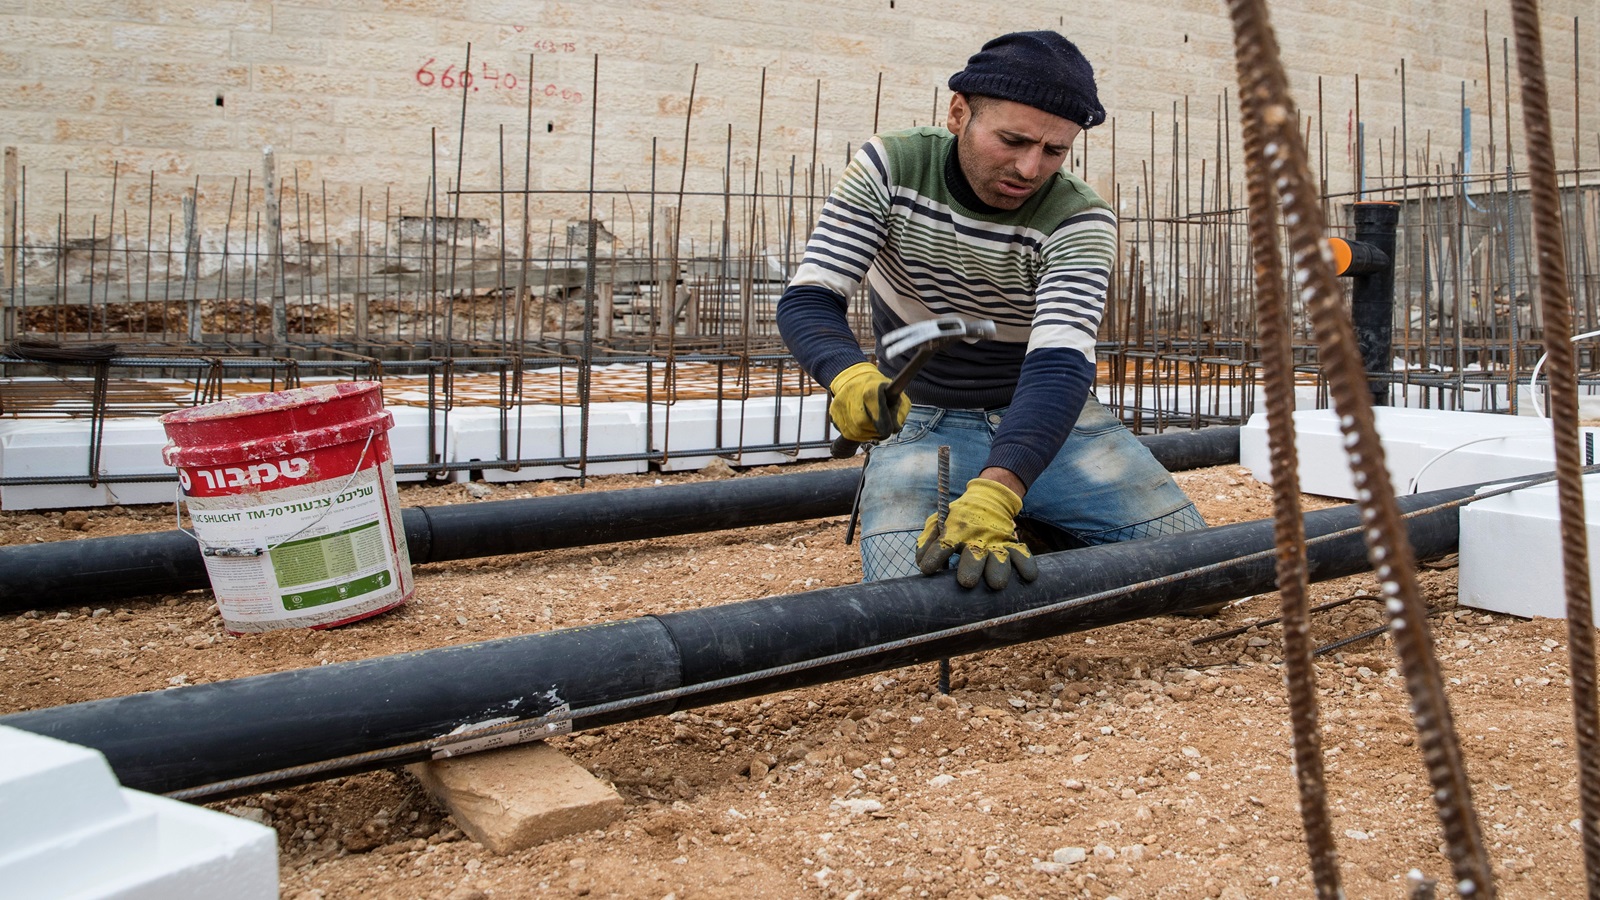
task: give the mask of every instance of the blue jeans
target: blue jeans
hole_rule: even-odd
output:
[[[1132,433],[1090,396],[1064,446],[1027,492],[1017,526],[1037,552],[1100,544],[1204,528],[1206,522],[1166,471]],[[957,410],[915,405],[899,434],[871,450],[861,501],[861,551],[865,581],[916,575],[915,546],[928,516],[936,512],[938,496],[938,447],[950,446],[950,499],[958,498],[968,481],[980,473],[1006,410]]]

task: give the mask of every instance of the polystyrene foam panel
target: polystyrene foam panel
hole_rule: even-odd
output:
[[[444,446],[445,422],[443,414],[434,413],[431,429],[434,438],[431,456],[429,444],[430,423],[428,409],[408,406],[388,406],[388,410],[393,416],[395,423],[388,435],[395,466],[438,463]],[[408,472],[395,474],[396,482],[421,481],[428,477],[428,472]]]
[[[664,471],[693,471],[703,467],[719,455],[732,452],[730,448],[736,445],[738,427],[737,420],[731,423],[719,419],[721,408],[716,400],[685,400],[672,404],[655,404],[651,419],[651,444],[657,451],[665,451],[665,457],[659,467]]]
[[[663,471],[698,470],[718,456],[726,457],[733,464],[743,466],[782,464],[799,459],[825,458],[830,454],[827,445],[800,449],[739,452],[740,445],[793,445],[801,441],[821,441],[829,438],[825,396],[755,397],[742,401],[686,400],[670,405],[656,404],[651,425],[653,447],[666,450],[666,459],[660,464]]]
[[[1560,529],[1556,484],[1549,483],[1478,501],[1463,507],[1460,514],[1458,597],[1460,604],[1527,617],[1566,618],[1562,569]],[[1600,476],[1584,477],[1585,517],[1592,595],[1597,589],[1594,577],[1600,573]]]
[[[119,787],[103,756],[95,750],[0,725],[0,853],[0,883],[6,896],[133,900],[199,900],[222,897],[268,900],[277,896],[276,832],[263,826],[207,809]]]
[[[119,900],[214,900],[223,896],[232,900],[275,900],[279,897],[276,831],[243,819],[155,795],[122,788],[124,796],[135,810],[154,814],[156,853],[142,864],[119,872],[98,885],[99,891],[89,896]]]
[[[1386,467],[1396,492],[1423,491],[1471,484],[1502,478],[1548,471],[1554,466],[1549,421],[1532,418],[1469,412],[1381,407],[1374,409],[1374,418],[1384,450]],[[1334,410],[1302,410],[1293,414],[1301,491],[1318,495],[1352,499],[1356,498],[1343,440]],[[1241,429],[1241,463],[1263,482],[1271,481],[1265,414],[1257,413]]]
[[[0,437],[0,475],[11,478],[79,477],[88,474],[91,442],[91,423],[85,419],[43,421],[6,430]],[[9,510],[174,502],[176,482],[136,482],[111,484],[15,485],[0,488],[0,507]],[[173,470],[162,462],[160,453],[167,440],[158,420],[149,418],[105,419],[97,470],[99,475],[174,475]]]
[[[525,406],[519,419],[517,410],[508,411],[505,426],[509,434],[503,455],[507,458],[546,459],[578,456],[584,447],[582,412],[576,407]],[[588,423],[587,458],[592,459],[611,455],[644,454],[647,448],[643,404],[634,402],[592,403]],[[466,410],[471,416],[453,416],[450,426],[449,452],[452,462],[502,459],[500,418],[498,411]],[[525,466],[518,470],[484,468],[483,479],[492,483],[578,477],[581,471],[574,465]],[[587,463],[588,475],[624,474],[644,472],[648,463],[642,459]]]
[[[0,725],[0,799],[0,846],[1,858],[57,833],[75,831],[128,812],[126,804],[117,793],[119,786],[101,753],[83,747]]]

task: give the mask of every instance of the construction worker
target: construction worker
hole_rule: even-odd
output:
[[[1090,64],[1074,44],[1053,31],[1005,34],[988,42],[951,79],[947,128],[923,127],[877,135],[860,149],[827,200],[800,266],[777,306],[779,330],[800,364],[833,394],[829,415],[844,437],[880,442],[869,454],[860,508],[862,560],[865,580],[938,573],[955,561],[959,583],[971,589],[982,579],[993,590],[1038,574],[1025,539],[1052,551],[1205,527],[1194,505],[1137,439],[1094,398],[1095,342],[1116,253],[1115,213],[1083,181],[1061,169],[1078,134],[1105,121]],[[932,356],[896,402],[883,391],[905,359],[868,362],[846,320],[847,304],[865,280],[875,336],[947,314],[996,322],[994,339],[955,344]],[[959,491],[939,528],[938,447],[949,445],[951,482]]]

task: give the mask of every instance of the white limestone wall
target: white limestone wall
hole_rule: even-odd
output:
[[[489,189],[522,180],[526,151],[535,190],[581,189],[588,186],[591,132],[596,150],[595,183],[604,190],[676,190],[721,192],[729,165],[735,191],[815,159],[834,174],[871,130],[943,120],[946,78],[989,36],[1015,29],[1056,27],[1077,41],[1097,65],[1105,103],[1115,120],[1078,147],[1073,165],[1106,193],[1114,179],[1132,191],[1148,158],[1164,176],[1173,161],[1172,120],[1180,121],[1180,163],[1217,171],[1217,120],[1234,91],[1231,34],[1223,5],[1211,0],[1132,0],[1081,7],[1027,0],[1008,3],[912,0],[664,0],[388,2],[377,0],[73,0],[0,1],[0,145],[13,146],[27,178],[27,230],[49,239],[64,208],[70,234],[85,235],[95,215],[103,235],[115,195],[119,213],[138,217],[154,193],[159,235],[183,193],[198,184],[202,231],[214,246],[234,199],[237,240],[247,199],[260,215],[262,149],[273,147],[279,179],[330,207],[332,240],[355,228],[359,215],[422,214],[430,179]],[[1353,187],[1356,112],[1367,127],[1369,169],[1394,160],[1404,61],[1410,150],[1427,145],[1451,165],[1461,138],[1461,102],[1474,109],[1473,154],[1481,171],[1491,137],[1504,146],[1506,95],[1500,48],[1511,32],[1506,4],[1464,5],[1437,0],[1396,0],[1381,4],[1273,3],[1278,35],[1303,112],[1327,138],[1317,154],[1333,191]],[[1590,64],[1577,80],[1582,97],[1600,96],[1600,51],[1592,24],[1574,47],[1574,18],[1593,13],[1587,0],[1543,3],[1558,162],[1569,165],[1573,149],[1574,52]],[[649,213],[640,199],[605,194],[596,211],[621,238],[641,241]],[[498,218],[497,198],[467,200],[463,214]],[[721,218],[721,199],[684,205],[691,215]],[[571,207],[540,199],[533,221],[569,214]],[[1518,83],[1511,78],[1512,138],[1521,141]],[[686,153],[684,140],[691,85],[695,100]],[[1595,153],[1592,120],[1578,143]],[[286,224],[309,211],[284,210]]]

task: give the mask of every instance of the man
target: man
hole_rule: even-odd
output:
[[[833,394],[829,416],[848,439],[883,442],[870,452],[861,502],[861,550],[865,580],[941,572],[958,553],[957,580],[970,589],[981,579],[993,590],[1038,575],[1017,526],[1055,550],[1205,527],[1195,507],[1142,445],[1093,398],[1095,339],[1116,254],[1114,213],[1085,183],[1060,169],[1079,133],[1104,121],[1090,64],[1070,41],[1052,31],[1007,34],[990,41],[950,81],[948,128],[918,128],[876,136],[859,151],[824,206],[801,266],[777,306],[779,330],[801,365]],[[916,376],[898,403],[887,404],[883,388],[906,359],[880,360],[883,371],[868,363],[846,321],[847,303],[866,280],[875,334],[949,314],[996,322],[996,337],[940,350]],[[952,484],[966,484],[938,527],[937,451],[950,446]]]

